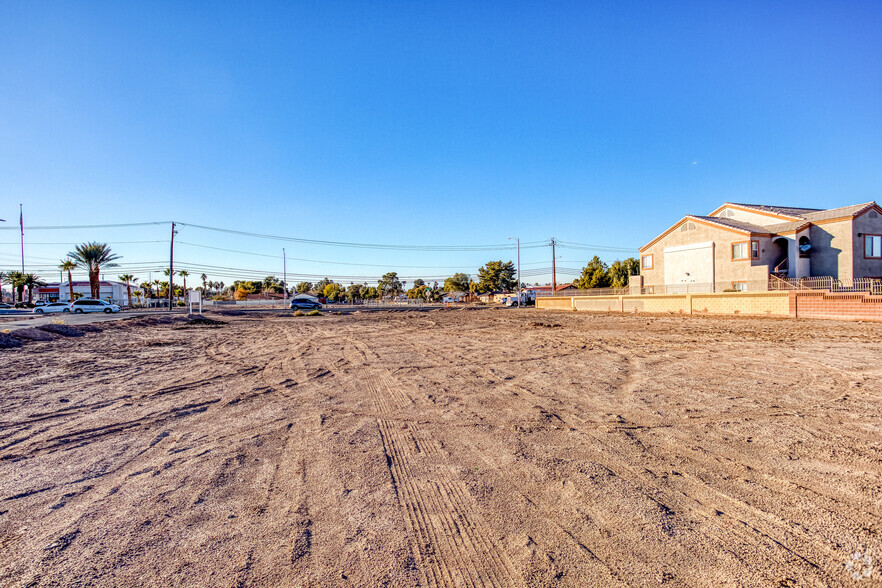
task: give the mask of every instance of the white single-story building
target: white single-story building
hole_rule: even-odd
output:
[[[128,296],[126,284],[116,281],[101,280],[99,284],[99,298],[123,306],[128,305]],[[59,283],[53,283],[35,289],[34,298],[39,300],[70,302],[70,287],[68,281]],[[89,298],[91,293],[89,281],[73,281],[73,292]],[[138,289],[137,284],[131,284],[133,292]],[[135,297],[133,293],[133,302]]]

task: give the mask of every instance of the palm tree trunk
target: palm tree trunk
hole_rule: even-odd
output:
[[[97,268],[89,271],[89,276],[91,295],[92,299],[98,299],[100,294],[99,271]]]
[[[70,295],[70,302],[74,302],[74,292],[73,287],[71,270],[68,270],[69,287]]]
[[[132,306],[131,297],[131,287],[127,282],[127,290],[128,302],[128,306],[130,307]]]

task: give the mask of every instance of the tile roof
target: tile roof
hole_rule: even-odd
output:
[[[687,218],[700,220],[706,222],[746,231],[757,233],[769,233],[769,228],[767,227],[733,219],[707,216],[687,215]]]
[[[875,204],[876,203],[872,201],[866,203],[831,209],[804,214],[805,219],[813,222],[833,219],[843,217],[851,216],[864,209]]]
[[[808,213],[817,212],[822,212],[822,209],[795,207],[783,206],[763,205],[728,202],[725,204],[730,204],[746,208],[750,208],[765,212],[802,218]]]

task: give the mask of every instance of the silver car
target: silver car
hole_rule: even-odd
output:
[[[78,313],[93,312],[101,312],[108,313],[118,312],[122,309],[117,305],[100,300],[85,298],[81,298],[69,304],[70,312]]]
[[[70,312],[69,304],[65,302],[54,302],[46,304],[36,307],[32,312],[36,314],[51,313],[66,313]]]

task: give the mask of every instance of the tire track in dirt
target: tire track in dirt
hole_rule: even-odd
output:
[[[622,430],[613,422],[611,427],[585,420],[573,412],[544,408],[548,399],[514,381],[503,380],[498,388],[490,387],[491,392],[503,403],[515,408],[519,405],[522,413],[526,403],[547,421],[549,415],[571,429],[592,439],[593,446],[602,448],[591,459],[633,484],[643,494],[653,499],[663,508],[694,517],[707,523],[704,527],[713,530],[709,533],[720,544],[731,544],[734,535],[744,544],[756,544],[758,537],[782,567],[800,566],[805,576],[814,577],[817,586],[823,586],[832,579],[829,574],[838,564],[831,563],[824,569],[816,562],[802,555],[799,548],[788,547],[796,540],[802,546],[810,545],[815,553],[822,553],[832,562],[837,562],[842,555],[835,548],[773,514],[710,486],[698,477],[678,474],[685,489],[660,484],[644,458],[634,464],[634,456],[625,449],[637,442],[636,454],[651,458],[656,468],[666,472],[672,464],[634,439],[627,429]],[[629,395],[648,379],[639,372],[635,373],[631,369],[640,370],[640,364],[627,358],[628,365],[621,388]],[[498,375],[486,366],[472,366],[472,371],[497,379]],[[531,496],[539,509],[547,509],[548,500]],[[778,492],[793,493],[793,484],[783,482]],[[624,434],[626,438],[610,439],[607,433]],[[688,553],[690,546],[683,545],[678,549],[684,554]],[[595,537],[601,544],[609,545],[608,541],[601,537]],[[515,394],[503,393],[503,389],[516,390]],[[719,525],[724,520],[727,524],[724,531]],[[584,542],[591,546],[591,541],[586,538]],[[571,531],[565,529],[567,535],[573,536]],[[616,570],[608,565],[615,575]]]
[[[417,543],[415,549],[426,583],[431,586],[505,587],[519,584],[511,574],[511,565],[504,551],[493,542],[490,528],[480,515],[464,484],[444,475],[450,468],[437,444],[425,436],[413,422],[401,422],[396,416],[398,412],[412,405],[412,400],[386,369],[363,368],[364,382],[378,410],[377,423],[394,487],[407,516],[408,525]],[[349,340],[343,352],[354,365],[362,365],[380,359],[363,341]]]

